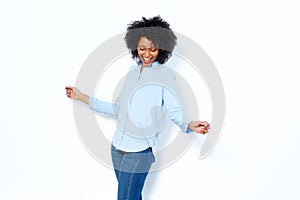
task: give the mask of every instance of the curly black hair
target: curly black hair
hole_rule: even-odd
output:
[[[177,38],[167,22],[163,20],[160,16],[155,16],[155,17],[147,19],[143,16],[141,21],[135,21],[129,24],[128,23],[126,35],[124,39],[133,59],[139,59],[139,57],[137,49],[138,43],[141,37],[145,37],[153,43],[155,47],[157,47],[159,51],[158,55],[157,60],[160,64],[164,64],[172,55],[172,51],[173,51],[176,44]]]

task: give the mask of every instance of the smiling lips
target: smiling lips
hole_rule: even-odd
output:
[[[151,63],[151,59],[153,58],[147,58],[143,57],[145,65],[146,64],[150,64]]]

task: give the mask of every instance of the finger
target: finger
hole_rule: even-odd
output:
[[[197,131],[197,133],[202,134],[203,134],[203,135],[207,133],[209,131]]]
[[[74,92],[73,88],[66,88],[66,93],[73,93]]]
[[[202,123],[200,126],[207,128],[211,127],[210,126],[210,124],[208,123]]]
[[[201,127],[202,128],[197,128],[196,131],[198,133],[204,134],[208,132],[208,129]]]
[[[69,90],[73,90],[73,87],[71,86],[66,86],[65,89]]]
[[[73,91],[69,89],[67,89],[66,92],[67,97],[72,98],[73,94]]]
[[[210,125],[208,124],[199,124],[197,127],[201,128],[199,127],[203,128],[208,129],[210,128]]]
[[[202,126],[202,125],[201,121],[195,121],[195,126],[197,127]]]
[[[67,95],[68,98],[73,98],[73,96],[71,95]]]
[[[71,93],[73,91],[70,89],[66,89],[66,93]]]
[[[210,124],[206,124],[208,125],[201,125],[201,127],[208,128],[210,128]]]
[[[200,121],[200,124],[204,126],[206,126],[210,124],[206,121]]]
[[[208,132],[208,128],[206,127],[200,126],[202,127],[198,127],[197,129],[202,130],[207,130]]]

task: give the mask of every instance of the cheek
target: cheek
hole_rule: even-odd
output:
[[[158,56],[158,52],[154,52],[152,55],[153,57],[157,57]]]

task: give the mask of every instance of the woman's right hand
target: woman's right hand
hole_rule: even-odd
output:
[[[85,94],[80,92],[76,87],[68,86],[66,86],[65,89],[66,89],[66,93],[67,97],[75,100],[79,100],[87,104],[89,104],[89,96]]]
[[[75,87],[70,86],[66,86],[65,89],[66,89],[66,93],[67,97],[75,100],[80,100],[81,92]]]

